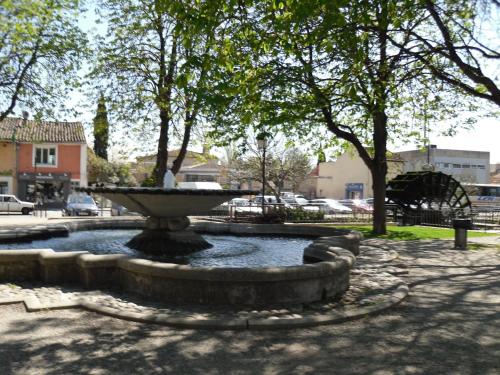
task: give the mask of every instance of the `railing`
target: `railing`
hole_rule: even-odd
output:
[[[395,205],[386,205],[386,216],[387,222],[392,222],[401,225],[426,225],[452,228],[453,219],[466,216],[471,218],[475,227],[480,228],[500,229],[500,207],[474,207],[472,211],[454,210],[446,209],[439,211],[435,210],[405,211]],[[318,206],[323,215],[321,218],[308,215],[306,209],[296,206],[291,208],[281,204],[265,204],[265,214],[270,215],[274,214],[279,215],[287,222],[309,222],[371,224],[373,218],[373,213],[353,210],[353,212],[347,213],[328,211],[323,207]],[[233,205],[221,206],[201,216],[216,220],[243,222],[256,222],[262,215],[262,206],[258,204],[251,204],[247,206],[237,206]],[[302,215],[298,214],[292,215],[294,213],[306,213]]]
[[[475,227],[479,228],[488,229],[500,229],[500,206],[481,206],[479,207],[473,207],[472,214],[473,222]]]
[[[269,216],[276,215],[288,222],[310,222],[343,223],[371,223],[373,216],[371,211],[363,212],[356,210],[348,213],[332,210],[320,205],[294,206],[282,203],[269,203],[264,205],[264,215]],[[214,220],[239,221],[243,221],[253,222],[262,217],[262,205],[257,203],[252,203],[246,206],[224,205],[220,206],[202,216],[208,217]]]

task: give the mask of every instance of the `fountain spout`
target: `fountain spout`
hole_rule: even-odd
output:
[[[164,175],[163,182],[163,187],[166,189],[171,189],[175,188],[175,184],[176,182],[175,175],[170,171],[172,170],[168,169],[167,170]]]

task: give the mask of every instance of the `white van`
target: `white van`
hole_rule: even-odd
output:
[[[34,203],[22,201],[15,196],[11,195],[0,194],[0,212],[20,212],[24,215],[27,215],[34,210]]]

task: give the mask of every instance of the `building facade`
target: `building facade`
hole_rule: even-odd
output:
[[[299,185],[298,192],[306,198],[309,199],[313,199],[317,198],[317,190],[319,174],[319,162],[318,165],[310,172],[305,180]]]
[[[373,197],[373,180],[369,169],[357,153],[351,152],[347,152],[338,157],[336,161],[323,162],[318,164],[317,178],[315,175],[316,187],[316,197],[321,198],[346,199],[364,199]],[[403,171],[403,161],[396,155],[391,155],[387,157],[388,172],[386,176],[388,181]]]
[[[9,183],[7,189],[23,200],[42,202],[47,207],[57,208],[62,206],[72,187],[87,186],[87,146],[83,126],[78,122],[56,122],[38,121],[16,118],[6,118],[0,125],[0,146],[2,158],[0,166],[0,181]]]
[[[215,182],[223,184],[223,163],[216,157],[210,154],[206,151],[202,153],[192,151],[188,151],[185,157],[180,170],[176,176],[176,182]],[[132,167],[132,172],[137,181],[141,183],[150,176],[156,163],[156,155],[146,155],[148,156],[138,157]],[[179,154],[179,150],[168,151],[168,168],[171,168],[173,162]]]
[[[461,182],[486,184],[490,182],[490,156],[489,152],[479,151],[440,149],[433,145],[431,145],[428,150],[415,150],[400,152],[398,154],[404,161],[404,172],[425,170],[427,164],[431,165],[434,171],[438,171],[451,175],[457,180]]]
[[[490,183],[493,184],[500,184],[500,163],[490,164]]]
[[[17,191],[16,170],[16,148],[14,143],[4,141],[0,141],[0,194],[12,194]]]

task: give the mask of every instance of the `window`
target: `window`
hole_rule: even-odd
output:
[[[216,181],[215,176],[209,175],[193,175],[187,174],[186,177],[186,182],[214,182]]]
[[[461,168],[461,164],[453,164],[453,168],[461,169],[459,168]]]
[[[73,192],[75,188],[80,187],[80,181],[71,181],[70,184],[70,188]]]
[[[9,192],[9,187],[8,182],[4,181],[0,181],[0,194],[8,194]]]
[[[467,169],[471,168],[470,167],[470,165],[468,164],[464,164],[463,163],[462,168]]]
[[[477,165],[477,168],[481,169],[485,169],[485,166],[483,165]]]
[[[36,147],[35,150],[35,160],[34,162],[35,166],[37,165],[52,166],[56,166],[56,147]]]
[[[449,168],[449,163],[442,163],[444,168]]]

